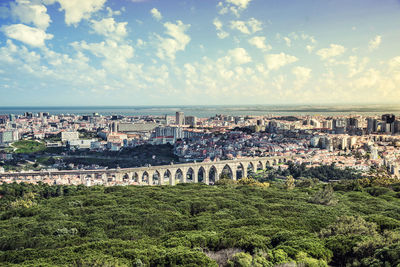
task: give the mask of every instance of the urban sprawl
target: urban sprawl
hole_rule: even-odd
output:
[[[176,159],[175,164],[191,162],[208,162],[256,157],[274,157],[279,156],[293,158],[293,163],[304,164],[309,167],[334,164],[340,168],[350,168],[365,173],[376,167],[385,168],[394,177],[400,177],[400,122],[393,114],[386,114],[374,117],[366,117],[359,115],[337,116],[238,116],[216,115],[209,118],[198,118],[194,116],[187,116],[182,112],[176,112],[176,116],[127,116],[115,115],[105,116],[95,113],[91,115],[76,115],[64,114],[54,115],[44,112],[36,114],[28,112],[22,115],[0,115],[0,173],[22,173],[31,171],[74,170],[83,170],[106,169],[101,163],[85,164],[66,162],[65,158],[71,155],[86,155],[93,152],[97,155],[107,155],[147,145],[156,146],[170,144],[173,155]],[[150,167],[149,163],[144,160],[131,167]],[[33,145],[43,146],[39,156],[35,155]],[[288,167],[286,162],[273,167],[283,169]],[[12,182],[19,181],[11,178],[1,182]],[[47,164],[43,164],[43,158],[47,159]],[[30,152],[23,149],[33,148]],[[152,155],[153,160],[158,156]]]

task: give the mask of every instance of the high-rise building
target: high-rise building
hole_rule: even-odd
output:
[[[178,140],[176,139],[180,139],[184,138],[184,133],[182,128],[180,127],[157,127],[155,130],[154,135],[154,139],[155,143],[174,143]]]
[[[0,145],[7,145],[15,141],[19,140],[19,136],[18,131],[1,131],[0,134]]]
[[[377,128],[378,124],[377,120],[374,118],[367,118],[367,131],[368,133],[377,132]]]
[[[197,123],[197,117],[193,116],[186,116],[185,119],[185,125],[190,125],[191,127],[195,127]]]
[[[395,115],[393,114],[385,114],[383,115],[382,116],[382,121],[383,121],[390,124],[394,122],[395,120]]]
[[[185,121],[184,113],[182,112],[176,112],[176,125],[184,125]]]

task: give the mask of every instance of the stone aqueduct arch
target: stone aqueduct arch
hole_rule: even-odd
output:
[[[15,179],[22,177],[31,181],[37,181],[47,179],[52,179],[57,184],[67,181],[71,181],[76,180],[83,184],[90,185],[100,184],[109,185],[118,182],[127,185],[174,185],[178,183],[195,183],[202,182],[206,184],[212,184],[219,180],[221,174],[226,173],[231,179],[236,180],[243,177],[247,177],[250,170],[255,171],[283,163],[286,163],[291,158],[281,157],[267,157],[263,158],[250,158],[212,162],[190,163],[184,164],[134,168],[102,170],[70,171],[41,172],[23,173],[0,173],[0,180],[11,177]]]

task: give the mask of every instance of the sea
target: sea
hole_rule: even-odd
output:
[[[103,115],[144,116],[148,115],[153,116],[163,116],[165,115],[174,116],[177,111],[184,112],[185,115],[195,116],[200,118],[209,117],[219,114],[237,116],[258,116],[265,115],[288,116],[315,115],[331,116],[344,115],[353,115],[374,116],[388,113],[400,116],[400,104],[396,105],[392,104],[390,105],[296,105],[234,105],[202,106],[17,106],[6,106],[0,107],[0,115],[7,115],[11,114],[20,115],[26,112],[38,113],[41,112],[47,112],[53,115],[64,114],[89,115],[96,113]]]

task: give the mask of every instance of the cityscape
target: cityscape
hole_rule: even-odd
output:
[[[185,266],[192,267],[386,267],[400,265],[400,0],[343,0],[327,1],[305,0],[80,0],[1,0],[0,5],[0,266],[137,267]]]
[[[118,185],[139,184],[149,177],[128,180],[106,177],[87,180],[84,174],[74,177],[73,182],[69,176],[54,180],[43,174],[64,170],[74,170],[76,174],[81,170],[91,170],[112,169],[108,164],[102,165],[103,160],[95,161],[100,155],[110,153],[126,159],[131,156],[123,152],[144,146],[170,145],[171,161],[154,154],[148,159],[144,156],[137,161],[114,166],[114,168],[129,168],[150,167],[149,159],[156,165],[208,162],[254,158],[283,157],[290,159],[297,164],[304,164],[308,167],[333,164],[342,169],[350,168],[366,174],[373,168],[385,167],[389,174],[396,178],[400,178],[400,121],[392,114],[384,114],[378,117],[348,116],[239,116],[217,115],[207,118],[199,118],[177,111],[175,116],[125,116],[119,115],[105,116],[96,113],[89,115],[51,115],[45,112],[36,113],[26,112],[21,115],[0,115],[0,145],[4,148],[0,155],[1,160],[0,176],[7,174],[1,181],[6,182],[46,182],[50,184],[91,184]],[[24,148],[36,145],[41,146],[36,156],[23,153]],[[42,172],[43,176],[30,180],[22,173],[29,173],[33,171]],[[288,164],[278,164],[275,168],[286,169]],[[213,184],[219,179],[218,175],[208,182]],[[236,175],[229,169],[231,178]],[[170,177],[165,177],[168,185]],[[91,158],[92,164],[86,163]]]

